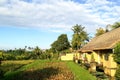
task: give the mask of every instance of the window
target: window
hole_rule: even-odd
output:
[[[108,53],[104,55],[104,58],[107,62],[109,59],[109,54]]]
[[[103,59],[103,56],[101,52],[100,54],[99,54],[101,59]]]

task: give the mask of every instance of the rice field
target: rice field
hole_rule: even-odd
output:
[[[1,68],[2,71],[3,69],[4,74],[3,78],[0,79],[1,80],[95,80],[95,77],[89,74],[89,73],[82,69],[80,68],[79,70],[79,66],[73,62],[69,62],[57,61],[41,60],[25,60],[21,61],[6,61],[2,62],[2,64],[0,68]],[[85,76],[89,76],[88,78],[84,78],[84,74],[85,72],[86,74]],[[79,73],[76,73],[76,71],[79,71]],[[81,75],[79,74],[83,74],[83,75]],[[81,72],[83,73],[80,73]]]

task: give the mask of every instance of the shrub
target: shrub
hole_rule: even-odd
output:
[[[115,62],[118,62],[116,63],[120,64],[120,43],[116,44],[116,45],[114,49],[114,55],[113,55]]]
[[[120,80],[120,43],[117,43],[114,49],[114,53],[113,58],[114,56],[114,60],[117,64],[118,65],[117,68],[115,75],[116,80]]]
[[[115,76],[116,80],[120,80],[120,65],[118,65],[118,67],[116,71]]]
[[[14,55],[12,54],[8,54],[6,53],[2,56],[4,56],[4,60],[15,60],[16,59]]]

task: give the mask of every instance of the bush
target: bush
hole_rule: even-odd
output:
[[[55,53],[54,55],[53,53],[53,59],[58,60],[59,58],[59,53]]]
[[[120,80],[120,65],[118,65],[118,67],[116,71],[115,76],[116,80]]]
[[[4,56],[4,60],[15,60],[16,59],[14,55],[12,54],[7,54],[7,53],[2,56]]]
[[[109,75],[108,77],[105,73],[104,75],[104,72],[91,72],[92,75],[97,77],[97,80],[109,80]]]
[[[114,60],[117,64],[118,65],[117,68],[115,75],[116,80],[120,80],[120,43],[117,43],[114,49],[114,53],[113,58],[114,56]]]
[[[116,44],[116,45],[114,49],[114,56],[113,54],[114,59],[117,64],[120,64],[120,43]]]
[[[47,59],[47,53],[43,53],[40,55],[40,59]]]

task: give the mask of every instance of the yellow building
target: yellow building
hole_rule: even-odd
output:
[[[120,28],[116,28],[118,29],[115,29],[111,31],[106,33],[94,38],[87,44],[82,48],[80,49],[80,53],[82,53],[82,55],[86,55],[88,63],[90,63],[92,59],[90,58],[94,58],[95,62],[97,62],[97,64],[103,67],[104,71],[104,73],[105,73],[111,76],[114,76],[116,71],[117,65],[114,61],[113,58],[114,48],[117,43],[120,42]]]
[[[61,60],[66,61],[73,60],[74,54],[75,53],[68,53],[64,55],[61,55],[60,59],[61,57]]]
[[[71,61],[69,60],[73,61],[76,57],[76,63],[78,61],[79,57],[79,53],[77,52],[73,52],[75,53],[67,53],[63,55],[61,55],[60,59],[64,61]]]

